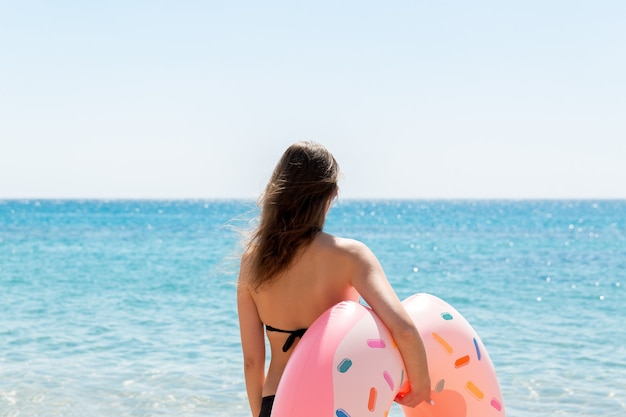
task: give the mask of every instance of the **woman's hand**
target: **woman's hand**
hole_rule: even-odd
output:
[[[420,404],[421,402],[425,401],[430,402],[430,384],[428,381],[427,384],[423,384],[421,389],[411,389],[407,392],[398,394],[395,399],[396,402],[404,406],[408,407],[413,408]]]

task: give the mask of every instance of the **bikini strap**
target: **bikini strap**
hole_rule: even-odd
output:
[[[295,342],[296,338],[301,338],[305,333],[307,329],[305,328],[294,330],[284,330],[280,329],[267,325],[265,325],[267,331],[270,331],[284,333],[290,334],[289,335],[282,348],[282,352],[287,352]]]

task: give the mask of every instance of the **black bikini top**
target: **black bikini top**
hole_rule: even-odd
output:
[[[282,348],[282,352],[287,352],[292,346],[296,339],[297,338],[301,338],[307,330],[306,328],[294,330],[284,330],[280,329],[267,325],[265,325],[267,331],[271,331],[290,334],[287,339]]]

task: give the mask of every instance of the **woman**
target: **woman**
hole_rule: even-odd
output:
[[[308,142],[298,142],[288,148],[277,165],[263,195],[260,222],[242,257],[237,296],[246,388],[253,417],[268,417],[281,376],[297,342],[311,324],[326,310],[339,302],[347,300],[358,301],[362,297],[376,313],[390,331],[402,355],[412,390],[396,401],[411,408],[430,397],[430,382],[423,343],[414,325],[388,281],[376,257],[364,244],[354,240],[336,237],[322,231],[329,205],[337,195],[338,166],[333,156],[323,146]],[[265,376],[265,353],[264,324],[271,351],[271,361]]]

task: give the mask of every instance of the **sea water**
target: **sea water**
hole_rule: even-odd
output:
[[[0,201],[0,416],[217,416],[242,417],[250,415],[245,393],[235,300],[235,286],[241,242],[258,212],[253,201],[27,201]],[[626,416],[626,201],[338,201],[328,214],[327,232],[364,241],[374,251],[401,299],[417,292],[430,292],[449,302],[469,320],[485,343],[497,371],[508,416]],[[393,406],[390,416],[402,416],[401,408]]]

